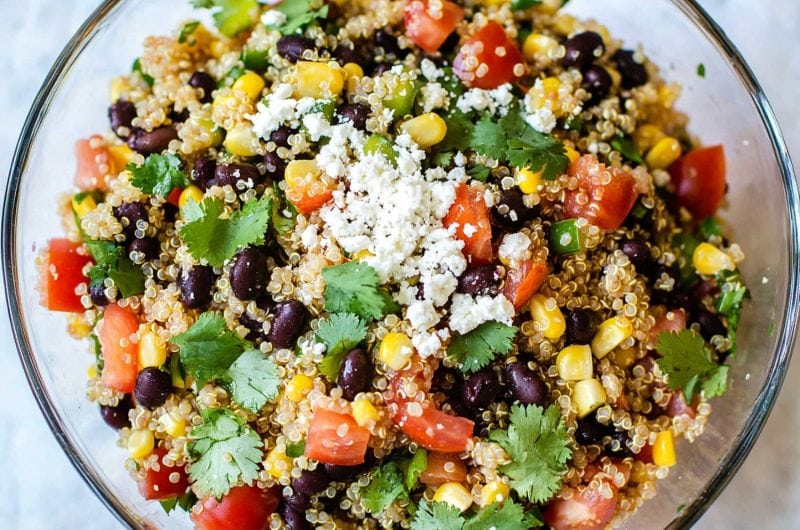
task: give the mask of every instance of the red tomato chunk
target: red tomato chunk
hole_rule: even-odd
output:
[[[126,393],[132,392],[135,386],[138,372],[138,345],[131,342],[130,336],[138,330],[139,324],[138,316],[129,308],[123,308],[116,304],[110,304],[105,310],[98,334],[101,345],[104,364],[102,371],[102,381],[108,387]]]
[[[270,523],[270,517],[277,507],[280,497],[278,488],[263,490],[255,486],[244,485],[233,488],[219,500],[213,497],[201,499],[192,509],[191,518],[197,530],[266,530]]]
[[[569,169],[569,175],[578,179],[578,189],[566,193],[564,212],[568,218],[582,217],[600,228],[611,230],[618,228],[623,222],[631,210],[638,196],[633,177],[621,168],[607,168],[592,155],[584,155],[573,163]]]
[[[491,20],[482,28],[462,45],[453,63],[453,70],[457,77],[463,81],[466,86],[483,89],[494,89],[503,84],[515,81],[525,73],[525,60],[514,41],[510,39],[501,25]]]
[[[358,465],[364,462],[370,434],[366,428],[360,427],[350,415],[338,413],[324,409],[319,408],[314,411],[310,424],[305,449],[305,456],[327,464],[350,465]]]
[[[456,190],[456,199],[442,222],[448,228],[455,223],[459,223],[456,229],[456,237],[465,243],[462,251],[469,261],[474,264],[486,264],[491,263],[493,257],[491,228],[489,212],[485,202],[483,192],[465,184],[461,184]]]
[[[695,219],[700,220],[713,215],[720,206],[726,190],[726,168],[724,148],[720,145],[710,147],[695,149],[676,161],[669,169],[672,181],[675,187],[678,203],[689,211]]]
[[[430,53],[436,52],[455,29],[464,16],[464,10],[455,3],[445,0],[441,4],[441,10],[432,13],[428,0],[412,0],[407,4],[404,17],[404,21],[406,34],[417,46]]]
[[[41,302],[48,310],[57,311],[79,313],[84,311],[80,296],[75,291],[82,282],[88,284],[88,279],[83,273],[84,266],[93,261],[89,255],[81,251],[82,244],[73,242],[67,239],[53,239],[48,242],[46,267],[41,272],[40,282]]]
[[[165,448],[156,448],[153,453],[158,457],[158,469],[146,468],[144,476],[138,483],[140,494],[147,500],[161,500],[173,498],[184,495],[189,485],[188,478],[184,466],[167,466],[163,463],[163,459],[167,452]]]

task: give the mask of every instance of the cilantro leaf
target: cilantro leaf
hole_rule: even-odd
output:
[[[492,321],[482,324],[468,333],[454,336],[448,348],[448,354],[451,359],[461,364],[464,371],[470,373],[478,371],[488,365],[494,359],[497,354],[507,354],[513,346],[513,340],[519,328]]]
[[[408,491],[412,491],[417,484],[419,477],[426,468],[427,466],[427,451],[422,448],[418,448],[411,459],[407,463],[405,470],[405,486]]]
[[[706,348],[704,339],[690,330],[684,330],[678,333],[668,332],[662,332],[657,336],[656,349],[662,355],[657,361],[659,366],[668,376],[668,387],[674,390],[682,389],[687,402],[691,402],[698,383],[706,396],[710,397],[723,394],[727,388],[727,367],[722,367],[712,361]]]
[[[262,244],[272,211],[272,198],[265,196],[260,199],[248,201],[241,209],[232,213],[226,218],[221,218],[225,207],[219,198],[207,198],[200,204],[189,202],[183,211],[186,224],[182,226],[179,233],[192,256],[198,259],[205,259],[211,266],[222,266],[226,260],[234,256],[238,249],[255,244]]]
[[[537,5],[541,4],[542,0],[511,0],[511,6],[512,10],[516,11],[520,10],[524,10]]]
[[[483,182],[487,180],[491,173],[490,167],[482,166],[475,166],[467,170],[467,175],[478,181]]]
[[[699,223],[697,227],[696,234],[700,239],[707,241],[713,236],[722,236],[722,229],[718,220],[714,216],[709,216]]]
[[[435,165],[442,166],[449,165],[452,160],[454,152],[464,152],[471,148],[470,139],[473,134],[474,123],[469,116],[461,112],[456,112],[442,117],[447,126],[445,139],[434,147],[435,153],[433,156],[436,161]]]
[[[260,350],[248,350],[240,355],[229,367],[224,378],[227,386],[231,392],[233,401],[252,412],[257,412],[269,401],[277,397],[280,389],[281,381],[278,375],[276,363],[271,359],[265,357]]]
[[[249,29],[255,24],[259,9],[257,0],[191,0],[192,4],[195,8],[201,8],[214,9],[213,16],[216,26],[222,34],[229,37],[233,37],[240,33]]]
[[[278,29],[283,35],[295,33],[302,29],[317,19],[325,19],[328,15],[328,8],[327,4],[322,5],[319,9],[312,9],[312,0],[283,0],[279,5],[274,8],[285,15],[286,20]]]
[[[131,174],[130,183],[140,189],[143,193],[165,197],[176,187],[186,187],[189,183],[183,171],[183,163],[179,157],[171,153],[165,155],[153,154],[147,157],[142,166],[138,166],[132,162],[125,167]]]
[[[330,316],[327,320],[323,320],[320,324],[316,336],[317,341],[326,345],[326,354],[319,366],[320,372],[333,382],[337,379],[342,360],[346,354],[366,338],[367,326],[365,322],[355,314],[349,313],[337,313]]]
[[[405,488],[402,474],[399,465],[393,461],[389,461],[378,468],[372,475],[369,483],[362,491],[362,503],[367,510],[373,514],[378,514],[399,498],[407,497],[407,493]]]
[[[562,482],[562,475],[567,471],[566,462],[571,456],[571,450],[568,446],[570,439],[557,406],[552,405],[545,410],[537,405],[513,406],[509,415],[510,424],[507,430],[493,430],[488,437],[502,446],[511,459],[511,463],[500,466],[499,470],[511,479],[510,485],[520,495],[535,503],[545,502],[557,492]]]
[[[196,440],[190,445],[190,453],[197,459],[189,466],[189,474],[193,481],[194,490],[201,496],[213,495],[218,498],[224,495],[241,480],[247,484],[251,484],[256,480],[263,455],[261,450],[263,444],[260,436],[245,424],[244,420],[229,410],[218,408],[211,408],[202,410],[204,424],[191,430],[190,436]]]
[[[462,530],[466,520],[461,515],[458,509],[441,502],[429,502],[423,499],[418,508],[411,525],[411,530]]]
[[[622,154],[627,159],[639,165],[644,165],[645,163],[641,155],[638,151],[635,144],[631,138],[620,133],[618,136],[611,141],[611,147]]]
[[[532,514],[527,514],[524,507],[510,499],[506,499],[502,504],[496,502],[488,505],[483,508],[474,516],[467,521],[462,530],[483,530],[491,528],[506,530],[526,530],[543,525],[543,523],[539,518]]]
[[[702,78],[705,78],[706,74],[706,68],[704,64],[700,62],[697,66],[697,70],[696,71],[698,76]]]
[[[291,443],[287,444],[286,449],[286,455],[292,458],[296,458],[302,456],[305,451],[305,441],[301,441],[297,443]]]
[[[178,43],[183,43],[190,42],[191,44],[195,43],[193,38],[191,43],[190,41],[190,37],[200,25],[200,21],[191,21],[184,24],[181,28],[178,38]]]
[[[190,491],[179,497],[176,497],[158,501],[166,513],[168,514],[175,509],[178,508],[188,513],[197,501],[197,497]]]
[[[282,235],[287,233],[293,229],[295,225],[297,212],[293,204],[286,199],[285,194],[280,188],[277,183],[273,183],[273,199],[271,215],[272,224],[278,234]]]
[[[137,73],[148,86],[151,87],[153,86],[155,81],[153,77],[148,74],[144,73],[142,69],[141,62],[140,58],[137,58],[132,65],[132,72]]]
[[[367,320],[379,319],[387,312],[391,311],[394,305],[388,294],[381,290],[379,278],[374,268],[360,261],[352,261],[339,265],[323,268],[322,275],[326,284],[325,291],[325,310],[332,313],[345,312],[353,313]]]
[[[221,378],[226,375],[227,371],[249,345],[249,343],[227,328],[226,322],[221,315],[211,312],[206,312],[185,332],[172,338],[172,342],[180,347],[180,359],[188,373],[194,377],[199,388],[203,386],[210,380]]]
[[[124,248],[109,241],[98,241],[88,240],[86,244],[96,264],[90,269],[88,274],[90,286],[102,284],[106,277],[113,280],[122,297],[126,298],[144,292],[144,276],[140,268],[133,263],[127,255]]]
[[[498,154],[502,156],[508,149],[508,140],[506,136],[506,132],[500,123],[493,121],[492,116],[487,113],[476,123],[472,133],[472,144],[476,152],[491,158],[498,158]]]
[[[738,272],[734,271],[722,271],[718,276],[717,281],[720,286],[720,295],[717,301],[717,309],[719,313],[727,318],[728,337],[731,342],[731,353],[735,353],[736,349],[736,335],[741,315],[742,304],[745,298],[749,297],[749,291],[742,281]]]

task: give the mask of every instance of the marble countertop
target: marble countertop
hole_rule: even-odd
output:
[[[0,528],[26,530],[53,528],[80,528],[84,530],[107,530],[122,527],[82,481],[56,443],[33,399],[18,360],[3,306],[0,321],[0,486]],[[796,359],[791,367],[774,411],[753,451],[731,483],[696,526],[701,529],[743,530],[757,527],[765,530],[797,527],[800,515],[800,445],[796,438],[800,421],[800,360]],[[0,127],[0,184],[4,184],[14,145],[28,108],[47,71],[66,41],[97,4],[98,0],[0,0],[0,35],[4,36],[5,44],[0,51],[0,71],[4,73],[0,97],[4,125]],[[773,0],[767,4],[745,0],[701,0],[703,4],[740,49],[761,82],[779,118],[790,150],[795,160],[800,160],[800,99],[797,95],[797,82],[800,78],[800,35],[797,30],[800,19],[800,3],[795,0]]]

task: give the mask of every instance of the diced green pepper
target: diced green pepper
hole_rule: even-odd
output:
[[[287,444],[286,450],[286,454],[288,457],[295,458],[302,456],[304,452],[305,448],[305,441],[299,441],[301,442]]]
[[[393,144],[389,139],[377,134],[372,134],[365,143],[363,148],[365,154],[381,154],[386,158],[394,165],[396,162],[396,153]]]
[[[182,366],[181,365],[179,355],[173,353],[170,357],[170,373],[173,387],[178,388],[185,388],[185,380]]]
[[[551,247],[555,254],[561,256],[575,254],[581,252],[585,249],[583,237],[576,223],[576,219],[568,219],[554,223],[551,227],[550,236]]]
[[[265,71],[268,67],[270,63],[268,50],[255,50],[248,48],[243,48],[241,55],[241,59],[246,69],[259,72]]]
[[[384,97],[382,101],[385,107],[394,111],[394,118],[398,119],[412,112],[417,92],[417,89],[413,80],[406,79],[399,82],[395,90],[391,95]]]
[[[332,121],[334,114],[336,106],[336,101],[333,97],[332,99],[317,100],[312,106],[308,112],[308,114],[321,114],[328,121]]]

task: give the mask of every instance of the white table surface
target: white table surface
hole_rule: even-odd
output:
[[[56,443],[33,399],[18,360],[3,306],[0,321],[0,529],[36,530],[54,528],[93,530],[122,528],[84,484]],[[750,456],[730,485],[695,528],[735,530],[756,528],[781,530],[800,527],[800,444],[797,439],[800,423],[800,359],[792,365],[773,414]],[[47,71],[64,44],[99,0],[0,0],[0,34],[4,41],[0,49],[0,108],[3,114],[0,129],[0,184],[4,184],[17,136],[28,108]],[[747,0],[704,0],[703,4],[738,46],[762,83],[778,116],[794,159],[800,161],[800,96],[797,91],[800,78],[800,4],[797,0],[772,0],[766,3]]]

